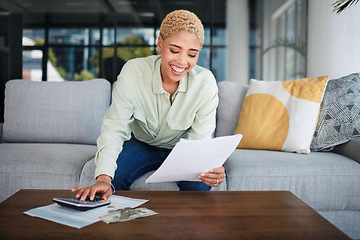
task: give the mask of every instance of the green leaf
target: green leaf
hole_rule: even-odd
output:
[[[360,1],[358,0],[339,0],[335,2],[332,5],[334,9],[332,10],[335,12],[338,14],[339,14],[347,8],[353,5],[355,5]]]

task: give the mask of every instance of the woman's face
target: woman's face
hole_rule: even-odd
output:
[[[164,39],[163,40],[160,36],[157,44],[159,52],[161,52],[161,73],[162,81],[166,83],[179,82],[183,76],[191,70],[196,64],[198,60],[200,49],[201,51],[201,44],[199,39],[196,34],[188,31],[180,31]]]

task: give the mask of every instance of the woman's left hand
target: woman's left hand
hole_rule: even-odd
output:
[[[222,165],[222,167],[210,169],[209,172],[200,173],[198,176],[198,178],[202,180],[202,182],[203,182],[209,186],[214,187],[218,187],[223,181],[224,183],[225,176],[226,176],[224,167]]]

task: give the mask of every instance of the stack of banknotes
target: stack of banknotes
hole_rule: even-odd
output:
[[[145,208],[124,208],[126,209],[114,210],[110,210],[108,214],[100,217],[101,220],[107,224],[115,222],[122,222],[132,220],[137,218],[144,217],[152,216],[158,214],[158,213],[152,210]]]

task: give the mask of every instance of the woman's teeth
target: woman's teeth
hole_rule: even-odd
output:
[[[181,72],[185,71],[186,68],[180,68],[173,65],[171,65],[171,67],[174,71],[178,73],[183,73]]]

